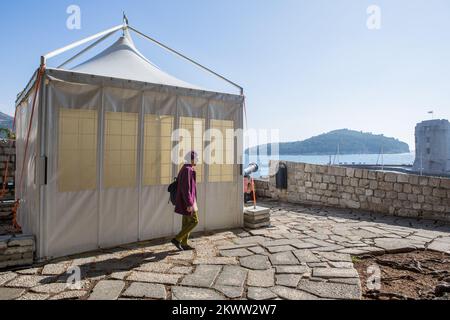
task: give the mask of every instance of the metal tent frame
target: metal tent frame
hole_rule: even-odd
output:
[[[67,252],[74,253],[109,246],[111,241],[116,241],[120,244],[156,238],[153,234],[165,236],[178,224],[175,218],[165,219],[167,207],[162,205],[150,215],[141,213],[155,201],[155,197],[160,197],[166,193],[166,188],[162,186],[143,186],[142,181],[138,180],[137,189],[129,193],[138,200],[137,207],[133,207],[130,217],[137,220],[137,225],[120,235],[131,239],[112,238],[103,230],[114,230],[116,224],[107,225],[105,221],[104,205],[106,197],[113,197],[115,190],[103,188],[102,179],[103,139],[105,105],[106,97],[118,88],[136,92],[139,97],[132,105],[139,108],[139,128],[143,130],[146,99],[161,94],[176,97],[175,104],[169,103],[167,113],[174,116],[174,129],[179,127],[179,117],[195,115],[209,119],[221,109],[223,102],[226,115],[220,114],[218,119],[231,117],[240,129],[244,127],[245,101],[244,91],[241,86],[194,60],[130,26],[125,14],[123,24],[111,28],[70,44],[41,56],[41,64],[23,91],[17,96],[16,105],[22,141],[22,150],[27,148],[23,146],[25,139],[29,134],[25,131],[34,123],[30,144],[34,148],[23,157],[25,163],[26,181],[32,181],[33,188],[23,188],[20,192],[21,209],[19,212],[20,222],[26,232],[36,235],[36,250],[40,259],[50,258]],[[98,87],[99,97],[95,104],[99,110],[98,125],[99,138],[97,144],[99,154],[97,162],[97,182],[96,189],[90,193],[92,210],[82,218],[97,223],[96,241],[92,233],[90,239],[72,243],[75,247],[67,247],[70,237],[57,241],[58,245],[49,245],[52,236],[64,230],[65,223],[54,229],[57,223],[53,219],[58,217],[56,213],[62,211],[54,201],[64,199],[56,190],[55,174],[57,147],[49,141],[49,137],[56,137],[55,116],[60,107],[54,100],[58,90],[57,85],[64,83],[71,91],[67,93],[68,97],[77,97],[77,86],[87,84]],[[126,35],[130,30],[142,37],[238,89],[240,94],[218,92],[130,79],[82,73],[64,67],[100,44],[120,30]],[[213,210],[209,215],[205,209],[202,229],[213,230],[225,226],[239,227],[243,225],[243,216],[241,216],[242,190],[243,185],[240,181],[242,174],[242,166],[235,166],[233,173],[237,179],[232,183],[218,185],[205,179],[204,192],[213,196],[204,198],[202,205],[205,208],[213,207],[210,199],[216,198],[226,192],[232,196],[236,201],[221,197],[223,211],[227,209],[230,215],[216,215],[217,211]],[[75,53],[56,68],[46,68],[47,61],[76,48],[81,51]],[[165,229],[156,231],[152,229],[155,216],[167,222]],[[37,96],[35,117],[29,117],[31,95]],[[191,108],[191,104],[198,100],[220,101],[219,104],[210,103],[202,104],[202,108]],[[138,152],[137,168],[143,167],[143,154]],[[34,86],[40,77],[43,85],[39,87]],[[77,206],[67,216],[74,217]],[[144,140],[141,132],[138,144],[142,144]],[[76,109],[86,108],[81,102]],[[34,176],[27,172],[34,169]],[[239,140],[235,147],[235,154],[239,144]],[[130,203],[126,198],[123,203]],[[178,99],[183,102],[178,105]]]
[[[48,60],[92,41],[96,40],[96,41],[70,58],[60,65],[59,64],[58,69],[62,68],[75,60],[101,43],[119,30],[123,30],[124,33],[129,30],[134,32],[143,38],[154,44],[192,64],[204,71],[226,82],[239,90],[240,95],[244,97],[244,91],[243,87],[230,80],[224,76],[203,65],[195,60],[151,37],[147,35],[135,28],[129,25],[127,16],[124,13],[123,18],[123,24],[119,25],[83,39],[53,51],[41,56],[41,66],[45,66]]]

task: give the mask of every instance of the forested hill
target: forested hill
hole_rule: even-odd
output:
[[[12,129],[13,125],[13,117],[10,116],[2,112],[0,112],[0,128],[3,128]]]
[[[333,131],[313,137],[303,141],[279,143],[279,151],[280,155],[332,155],[336,154],[339,146],[339,154],[379,154],[383,149],[383,153],[389,154],[398,153],[406,153],[410,152],[408,144],[394,138],[386,137],[383,135],[379,135],[346,129],[342,129]],[[245,152],[255,154],[257,146]],[[267,151],[271,153],[270,144]]]

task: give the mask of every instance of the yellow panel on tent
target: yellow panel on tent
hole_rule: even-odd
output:
[[[58,182],[59,192],[73,192],[85,190],[92,190],[96,189],[97,155],[97,110],[69,109],[61,108],[59,111],[59,135]]]
[[[105,112],[105,142],[104,167],[104,188],[132,187],[136,186],[137,171],[137,147],[138,125],[138,113],[113,112]]]
[[[171,160],[172,142],[172,136],[174,117],[172,116],[161,116],[149,114],[145,114],[144,141],[144,176],[143,185],[147,186],[154,185],[163,185],[170,184],[172,179],[172,164]]]

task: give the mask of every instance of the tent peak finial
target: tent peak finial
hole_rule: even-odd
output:
[[[123,22],[124,26],[128,26],[129,22],[127,17],[125,11],[123,11]]]

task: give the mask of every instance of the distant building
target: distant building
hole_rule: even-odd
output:
[[[415,130],[416,156],[413,168],[414,171],[421,172],[425,174],[450,174],[450,122],[447,120],[428,120],[417,124]]]

